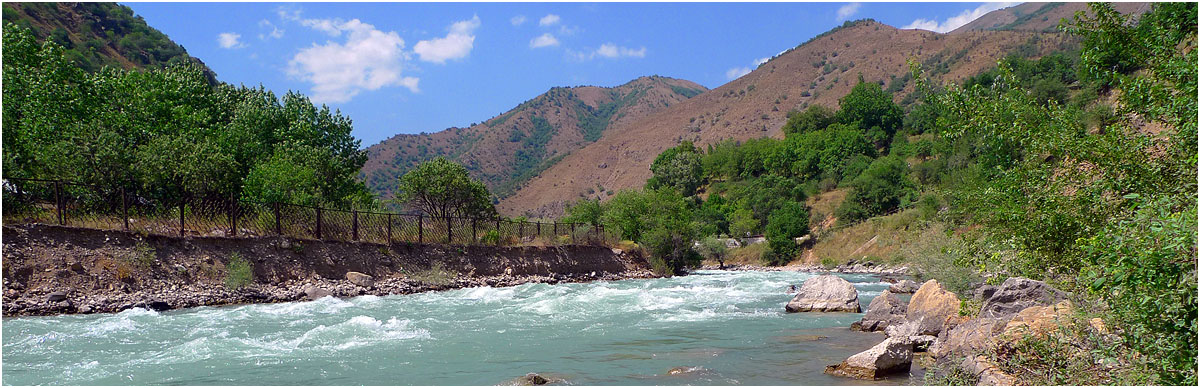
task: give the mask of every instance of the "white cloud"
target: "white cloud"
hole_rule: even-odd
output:
[[[246,45],[240,41],[241,35],[236,33],[229,32],[225,33],[220,33],[217,38],[218,43],[222,48],[229,49],[236,49],[246,47]]]
[[[384,32],[356,19],[348,21],[334,20],[315,20],[304,25],[338,36],[345,35],[345,41],[341,43],[329,41],[322,45],[317,44],[299,51],[289,63],[288,75],[312,83],[312,99],[319,103],[348,101],[363,90],[375,90],[389,86],[403,86],[415,93],[419,91],[418,78],[402,76],[403,62],[409,58],[403,51],[405,43],[395,31]]]
[[[530,41],[530,48],[536,48],[558,46],[560,43],[554,36],[549,33],[546,33],[542,35],[535,38]]]
[[[940,23],[935,20],[929,19],[916,19],[912,23],[900,28],[905,29],[920,29],[943,33],[949,32],[970,22],[990,12],[1018,4],[1015,2],[1005,2],[1001,3],[985,3],[974,9],[965,11]]]
[[[748,67],[735,67],[727,70],[726,75],[727,79],[732,80],[739,78],[751,72],[751,69]]]
[[[300,21],[301,25],[320,31],[324,32],[332,36],[340,36],[342,32],[342,28],[339,26],[344,22],[340,19],[305,19]],[[356,22],[359,19],[355,19]]]
[[[770,57],[763,57],[765,58],[760,58],[755,60],[754,63],[755,66],[758,66],[770,60]]]
[[[611,43],[604,43],[595,51],[595,55],[597,55],[608,58],[633,57],[641,58],[645,57],[646,52],[646,48],[642,47],[636,50],[625,47],[617,46]]]
[[[539,19],[539,26],[548,26],[553,25],[559,23],[561,19],[559,15],[553,14],[549,14]]]
[[[280,19],[284,20],[288,20],[295,21],[299,20],[301,11],[297,8],[293,6],[281,6],[276,8],[276,12]]]
[[[284,37],[284,31],[276,26],[268,20],[264,19],[258,23],[260,28],[269,28],[271,31],[267,33],[262,33],[258,34],[259,39],[266,40],[268,37],[278,39]]]
[[[852,3],[844,5],[837,10],[837,20],[844,20],[857,13],[862,4],[860,3]]]
[[[473,33],[481,24],[480,20],[477,15],[471,19],[454,23],[449,28],[449,32],[446,37],[420,41],[414,46],[414,51],[422,61],[442,64],[451,59],[459,59],[467,57],[472,49],[475,37]]]
[[[518,26],[523,24],[527,19],[524,15],[518,15],[511,18],[510,21],[513,26]]]

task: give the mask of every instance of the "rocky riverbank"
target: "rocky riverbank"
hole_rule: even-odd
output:
[[[331,242],[277,238],[180,238],[42,225],[30,225],[18,227],[4,226],[3,315],[11,316],[117,312],[135,307],[162,310],[214,305],[285,302],[316,299],[327,295],[337,297],[402,294],[482,286],[511,286],[526,283],[556,283],[655,277],[642,258],[612,248],[587,246],[533,247],[442,246],[413,244],[390,247],[376,244]],[[239,259],[247,264],[245,285],[230,281],[236,277]]]

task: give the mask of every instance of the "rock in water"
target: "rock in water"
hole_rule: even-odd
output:
[[[897,325],[904,322],[907,306],[897,297],[889,291],[885,289],[879,296],[875,297],[869,305],[865,315],[860,321],[852,324],[851,329],[865,331],[881,331],[892,325]]]
[[[319,299],[323,297],[332,295],[333,294],[329,291],[314,285],[310,285],[304,288],[304,293],[307,300],[314,300]]]
[[[518,380],[521,385],[546,385],[550,381],[537,373],[529,373]]]
[[[785,306],[786,312],[852,312],[856,313],[861,312],[857,291],[850,282],[833,275],[822,275],[807,280],[800,289],[798,294]]]
[[[347,272],[346,275],[347,280],[354,284],[365,288],[369,288],[374,286],[375,282],[372,276],[358,272]]]
[[[913,357],[912,349],[913,345],[907,337],[897,337],[887,339],[868,350],[854,355],[837,365],[830,365],[825,370],[826,374],[848,377],[865,380],[874,380],[891,374],[907,372],[911,365]]]
[[[908,322],[919,322],[914,335],[937,335],[942,331],[947,318],[957,315],[961,302],[955,294],[946,290],[935,280],[931,279],[923,284],[913,296],[910,301],[907,310],[906,317]]]
[[[917,284],[911,280],[905,279],[890,285],[888,291],[897,294],[910,294],[916,292],[918,288]]]
[[[1013,277],[1005,280],[999,288],[989,297],[985,301],[980,312],[980,317],[991,318],[999,318],[1018,313],[1030,307],[1052,305],[1064,299],[1067,295],[1062,291],[1056,289],[1043,282],[1019,277]]]

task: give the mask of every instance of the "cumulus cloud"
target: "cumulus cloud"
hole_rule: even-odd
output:
[[[344,42],[329,41],[300,50],[289,63],[288,75],[312,83],[312,99],[318,103],[348,101],[363,90],[375,90],[389,86],[402,86],[415,93],[419,91],[418,78],[402,76],[401,71],[407,57],[404,52],[405,43],[395,31],[385,32],[357,19],[348,21],[312,19],[312,23],[302,24],[335,36],[345,36]]]
[[[642,47],[636,50],[631,48],[623,47],[610,43],[604,43],[595,52],[596,55],[608,58],[633,57],[641,58],[645,57],[646,52],[646,48]]]
[[[549,14],[539,19],[539,26],[550,26],[559,23],[561,19],[559,15],[553,14]]]
[[[754,63],[755,66],[758,66],[770,60],[770,58],[768,57],[764,57],[755,60]]]
[[[837,20],[844,20],[857,13],[862,4],[860,3],[852,3],[844,5],[837,10]]]
[[[263,19],[258,24],[260,28],[266,29],[270,29],[271,31],[266,33],[262,33],[258,34],[259,39],[264,40],[268,38],[273,38],[277,39],[282,38],[284,34],[284,30],[280,29],[271,22],[269,20]]]
[[[561,43],[550,33],[546,33],[542,35],[535,38],[530,41],[530,48],[536,48],[557,46]]]
[[[229,32],[218,34],[217,40],[220,47],[227,49],[236,49],[246,47],[246,45],[240,41],[241,35],[236,33]]]
[[[518,26],[523,24],[527,19],[524,15],[518,15],[511,18],[510,21],[513,26]]]
[[[739,78],[751,72],[751,69],[748,67],[735,67],[727,70],[726,75],[727,79],[732,80]]]
[[[442,64],[451,59],[459,59],[467,57],[472,49],[475,37],[473,33],[481,24],[480,20],[476,14],[472,19],[453,23],[449,28],[449,32],[445,37],[419,41],[414,47],[414,51],[422,61]]]
[[[1018,4],[1015,2],[1003,2],[1001,3],[985,3],[974,9],[966,10],[956,16],[951,17],[940,23],[932,19],[916,19],[912,23],[900,28],[905,29],[920,29],[943,33],[951,31],[971,22],[987,13]]]

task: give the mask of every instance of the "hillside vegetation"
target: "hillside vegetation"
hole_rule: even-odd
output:
[[[397,178],[424,161],[444,157],[465,165],[473,176],[481,180],[501,198],[512,194],[528,180],[573,151],[600,138],[606,131],[704,92],[708,89],[689,81],[653,76],[639,78],[623,85],[609,88],[590,86],[554,88],[500,115],[466,128],[452,128],[431,134],[399,135],[367,148],[369,158],[361,175],[373,192],[389,199],[395,189]]]
[[[29,29],[38,41],[51,40],[63,48],[65,58],[86,72],[93,73],[106,66],[123,69],[146,68],[163,68],[174,64],[195,63],[211,84],[216,84],[216,74],[196,58],[189,56],[184,48],[153,27],[148,26],[141,16],[136,16],[130,8],[116,3],[85,3],[7,2],[3,4],[3,21]]]

